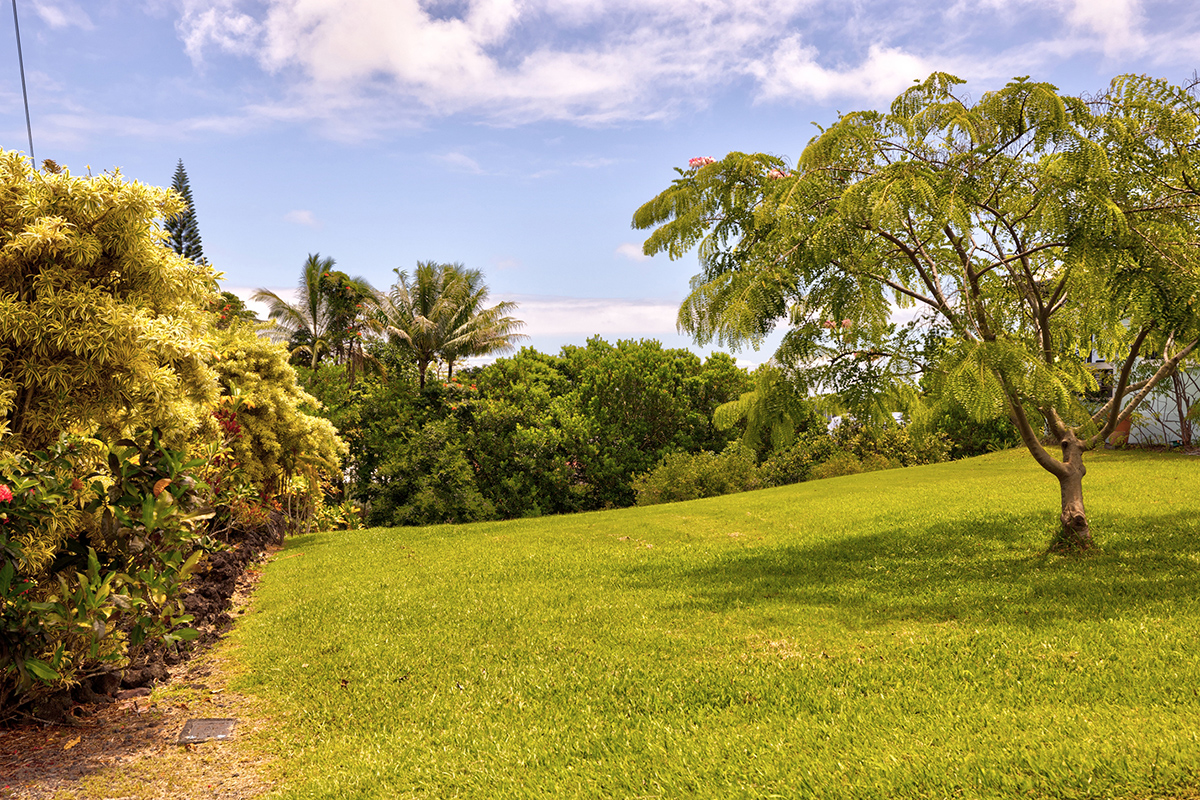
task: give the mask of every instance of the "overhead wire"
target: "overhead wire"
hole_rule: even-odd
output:
[[[23,61],[16,0],[12,0],[12,5],[19,63],[23,97],[29,143],[29,151],[31,160],[36,169],[36,160],[34,153],[30,114]]]

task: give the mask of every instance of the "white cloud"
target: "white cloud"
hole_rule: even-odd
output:
[[[222,285],[221,290],[230,292],[242,299],[246,306],[256,314],[259,319],[266,320],[269,312],[268,304],[251,299],[253,294],[261,287],[233,286]],[[296,303],[298,290],[294,287],[272,287],[263,287],[274,293],[286,302]]]
[[[312,211],[299,209],[287,212],[282,219],[288,222],[316,229],[322,228],[325,224],[318,219]]]
[[[526,0],[468,0],[452,3],[362,0],[181,0],[184,9],[178,27],[188,53],[196,60],[209,48],[254,55],[265,69],[292,81],[296,101],[317,115],[350,105],[378,113],[390,105],[395,112],[416,106],[431,114],[478,113],[504,124],[550,118],[600,124],[626,119],[666,117],[681,105],[703,103],[713,85],[744,75],[753,52],[779,38],[790,20],[817,0],[705,0],[686,9],[666,0]]]
[[[1098,34],[1103,39],[1103,49],[1106,56],[1114,56],[1145,49],[1145,39],[1141,32],[1142,17],[1140,0],[1072,0],[1067,18],[1074,24]]]
[[[33,11],[48,25],[52,28],[64,28],[74,26],[87,30],[93,30],[94,26],[88,14],[76,3],[69,0],[33,0]]]
[[[219,51],[253,58],[283,88],[273,101],[245,111],[264,120],[318,120],[333,137],[360,139],[389,128],[416,125],[429,116],[467,114],[504,126],[551,119],[593,126],[669,118],[686,109],[704,107],[721,92],[742,85],[761,102],[800,100],[860,102],[885,100],[935,69],[952,71],[976,82],[1033,73],[1085,56],[1155,59],[1166,49],[1179,55],[1196,36],[1197,16],[1174,0],[959,0],[951,5],[904,0],[697,0],[689,4],[667,0],[173,0],[181,10],[177,27],[187,53],[200,64],[208,52]]]
[[[651,337],[676,334],[676,320],[679,304],[671,301],[604,298],[576,298],[535,295],[501,295],[497,299],[518,302],[518,308],[514,315],[527,323],[524,333],[534,336],[584,337],[598,334],[607,338],[626,336]]]
[[[938,67],[911,53],[877,44],[871,45],[866,58],[859,65],[839,70],[821,66],[817,60],[819,53],[814,47],[804,45],[800,36],[791,36],[768,59],[754,63],[751,70],[760,83],[760,100],[772,100],[786,98],[812,99],[823,101],[840,96],[855,96],[879,100],[891,99],[917,80],[922,80]]]
[[[635,261],[642,261],[649,260],[650,256],[646,255],[643,250],[643,245],[638,243],[623,243],[616,248],[615,253],[620,256]]]
[[[434,159],[447,165],[456,171],[474,174],[484,174],[485,170],[476,160],[462,153],[456,152],[450,152],[433,156]]]
[[[240,54],[252,54],[263,32],[261,24],[250,15],[236,9],[240,0],[183,0],[181,16],[176,27],[184,43],[186,52],[193,62],[201,62],[203,49],[211,44],[223,50]]]

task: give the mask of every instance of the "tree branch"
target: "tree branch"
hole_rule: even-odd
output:
[[[1116,417],[1114,421],[1110,419],[1112,428],[1131,415],[1133,411],[1160,382],[1174,371],[1178,364],[1200,345],[1200,337],[1192,341],[1178,352],[1172,358],[1164,360],[1163,364],[1150,379],[1145,382],[1144,387]],[[1105,438],[1097,434],[1089,438],[1085,447],[1090,448],[1095,446]],[[1106,430],[1110,428],[1107,424]]]
[[[1124,398],[1126,393],[1130,375],[1143,343],[1150,332],[1150,328],[1143,328],[1137,335],[1123,364],[1117,385],[1114,390],[1113,399]],[[1097,435],[1101,441],[1107,438],[1115,429],[1118,422],[1120,403],[1110,401],[1111,411],[1107,422]]]
[[[1004,376],[999,376],[1005,391],[1009,415],[1026,447],[1039,465],[1052,474],[1060,478],[1067,477],[1067,467],[1051,455],[1042,445],[1037,435],[1034,431],[1022,406],[1019,395]]]

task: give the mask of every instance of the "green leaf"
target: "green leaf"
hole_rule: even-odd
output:
[[[179,570],[179,576],[180,580],[186,580],[195,570],[200,560],[204,556],[204,551],[198,549],[192,553],[182,565]]]
[[[97,555],[94,548],[89,547],[88,552],[88,577],[91,583],[96,583],[100,581],[99,574],[100,569]]]
[[[23,664],[27,670],[38,679],[46,683],[51,683],[60,679],[60,674],[44,661],[37,659],[26,659]]]

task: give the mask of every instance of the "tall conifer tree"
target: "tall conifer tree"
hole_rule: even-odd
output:
[[[206,264],[194,209],[194,205],[187,174],[181,158],[173,177],[172,189],[182,197],[186,204],[186,210],[165,220],[164,227],[168,234],[168,244],[175,252],[200,264]]]

